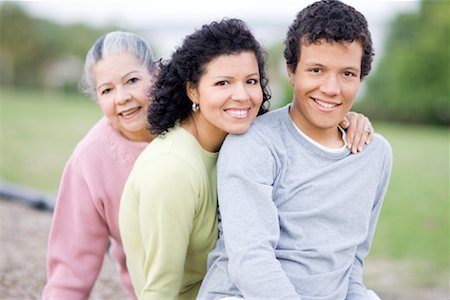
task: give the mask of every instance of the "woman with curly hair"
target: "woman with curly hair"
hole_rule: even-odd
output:
[[[153,91],[153,102],[147,116],[151,132],[160,135],[143,152],[137,160],[124,189],[119,217],[119,222],[129,271],[138,299],[150,299],[195,298],[206,271],[206,259],[209,252],[214,246],[218,236],[217,221],[216,163],[219,149],[227,134],[231,132],[237,134],[245,132],[257,115],[266,112],[270,95],[268,90],[263,50],[243,21],[235,19],[225,19],[220,22],[214,22],[186,37],[182,45],[174,53],[170,61],[162,63],[160,73]]]
[[[204,26],[185,38],[181,46],[173,53],[171,60],[161,63],[159,75],[152,92],[153,101],[148,113],[150,131],[158,136],[142,153],[137,160],[125,186],[120,206],[119,223],[129,272],[137,296],[141,299],[195,299],[206,271],[206,261],[208,253],[214,246],[218,237],[216,174],[216,163],[219,149],[228,133],[241,134],[247,130],[254,119],[268,110],[270,95],[268,90],[263,49],[243,21],[236,19],[225,19]]]

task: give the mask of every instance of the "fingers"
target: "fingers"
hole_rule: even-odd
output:
[[[339,125],[341,128],[346,129],[349,127],[350,123],[347,117],[344,117],[344,118]]]
[[[349,112],[346,117],[347,121],[347,127],[343,127],[341,122],[340,126],[347,129],[347,146],[353,153],[352,149],[356,130],[357,119],[359,117],[355,114],[357,113]]]
[[[369,119],[367,117],[367,123],[364,128],[365,128],[364,130],[368,133],[367,140],[366,139],[365,144],[370,144],[372,141],[374,137],[374,130],[372,125]]]
[[[356,119],[355,130],[355,131],[352,143],[351,151],[355,154],[363,150],[364,142],[362,142],[363,138],[368,134],[363,130],[364,123],[364,119],[362,119],[366,117],[361,117]]]
[[[371,126],[367,125],[367,123],[370,123],[367,117],[362,117],[364,118],[360,119],[357,125],[357,133],[355,134],[355,138],[353,144],[353,148],[352,152],[355,153],[355,148],[357,152],[362,152],[365,144],[366,144],[367,138],[371,131]]]
[[[368,118],[361,114],[351,112],[351,113],[347,114],[347,117],[350,123],[350,124],[347,128],[347,141],[348,147],[352,153],[356,154],[357,153],[363,151],[365,144],[369,144],[372,140],[374,135],[373,130],[371,123]]]

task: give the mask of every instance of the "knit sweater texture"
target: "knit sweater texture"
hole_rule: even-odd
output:
[[[109,254],[115,262],[124,288],[130,298],[135,298],[127,270],[119,229],[118,218],[120,198],[122,193],[123,187],[136,158],[149,143],[143,142],[134,142],[125,138],[116,131],[104,116],[87,134],[79,143],[66,164],[61,181],[53,217],[49,241],[47,265],[48,278],[43,293],[43,299],[87,299],[101,269],[109,240],[110,244]]]

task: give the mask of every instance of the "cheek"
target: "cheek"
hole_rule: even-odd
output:
[[[345,89],[343,95],[344,93],[344,97],[348,100],[349,104],[352,104],[354,101],[358,93],[359,87],[359,85],[354,85],[356,86],[350,86]]]
[[[148,110],[148,106],[149,107],[151,102],[147,97],[143,97],[142,101],[140,101],[141,106],[146,110]]]
[[[259,107],[262,104],[263,100],[263,93],[262,88],[257,88],[251,92],[251,97],[253,104]]]
[[[99,103],[100,108],[104,115],[106,116],[110,116],[114,114],[115,110],[113,103],[110,101],[104,100],[100,100]]]

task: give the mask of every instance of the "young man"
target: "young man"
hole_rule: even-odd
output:
[[[345,132],[337,125],[351,108],[362,80],[370,71],[373,52],[370,34],[365,17],[353,8],[339,1],[325,0],[310,5],[299,13],[288,31],[284,53],[287,63],[288,76],[294,91],[293,101],[290,105],[257,118],[247,133],[242,135],[229,135],[221,149],[218,164],[218,181],[219,207],[221,218],[219,239],[208,259],[208,271],[198,297],[202,299],[218,299],[231,296],[249,299],[300,299],[307,300],[370,299],[369,294],[362,282],[362,264],[368,253],[390,176],[392,160],[391,146],[378,134],[361,154],[353,154],[347,149]]]

